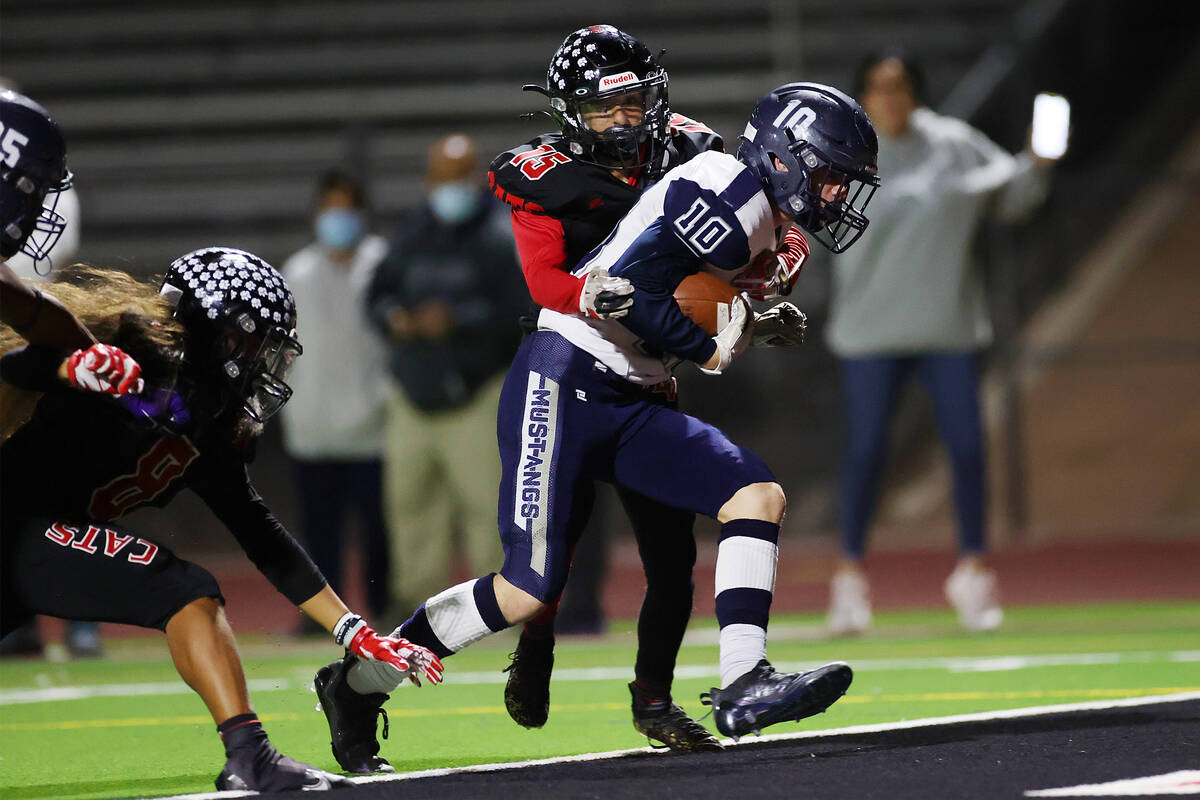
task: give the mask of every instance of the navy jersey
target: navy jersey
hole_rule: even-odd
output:
[[[647,190],[613,232],[576,267],[579,276],[596,267],[607,267],[610,274],[627,278],[635,287],[635,300],[628,316],[618,320],[597,320],[543,309],[539,316],[539,327],[556,331],[624,378],[638,384],[655,384],[669,377],[671,368],[682,359],[703,363],[714,353],[715,344],[710,336],[681,312],[672,295],[685,276],[707,269],[729,282],[759,254],[779,246],[772,208],[756,177],[734,157],[723,153],[705,153],[670,171],[659,183]]]
[[[193,424],[178,434],[167,433],[136,417],[125,405],[130,401],[59,385],[48,389],[38,403],[33,417],[0,446],[0,462],[6,538],[13,518],[46,513],[71,522],[110,522],[139,507],[164,507],[186,487],[194,491],[230,531],[260,571],[294,604],[306,601],[322,589],[326,581],[297,542],[274,517],[250,482],[246,464],[253,451],[236,449],[227,428]],[[19,351],[6,355],[6,360],[19,356]]]
[[[562,223],[568,264],[575,265],[610,232],[638,199],[645,185],[631,185],[615,178],[608,168],[574,159],[568,143],[559,132],[542,135],[495,158],[489,169],[489,180],[496,197],[516,209],[551,217]],[[711,151],[723,152],[723,142],[720,136],[704,125],[679,114],[673,114],[670,123],[670,139],[663,162],[654,172],[659,175],[701,153]]]

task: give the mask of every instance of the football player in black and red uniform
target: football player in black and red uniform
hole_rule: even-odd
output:
[[[609,25],[593,25],[568,35],[551,59],[544,86],[526,86],[549,97],[550,115],[560,128],[496,157],[489,174],[495,195],[512,207],[512,223],[527,284],[535,302],[542,307],[600,317],[618,317],[627,312],[632,288],[600,271],[580,280],[569,271],[612,230],[646,188],[669,169],[707,150],[724,151],[722,138],[706,126],[669,110],[667,73],[641,41]],[[616,489],[633,527],[647,578],[647,589],[639,619],[635,679],[630,685],[634,726],[650,738],[678,750],[721,749],[716,739],[670,699],[675,661],[690,616],[693,599],[692,571],[696,554],[692,512],[670,508],[628,489]],[[542,727],[549,713],[549,680],[553,667],[555,605],[542,616],[525,624],[509,669],[504,701],[513,720],[527,727]],[[572,526],[576,537],[583,533],[594,501],[595,485],[585,481],[577,488],[578,519]],[[674,395],[674,384],[662,390]]]
[[[641,41],[609,25],[593,25],[571,33],[552,56],[544,86],[524,87],[547,96],[559,132],[544,134],[496,157],[488,174],[495,195],[512,208],[512,223],[524,274],[533,300],[542,307],[599,318],[619,318],[628,312],[634,287],[599,270],[580,279],[569,271],[605,238],[646,188],[671,168],[707,150],[724,151],[721,137],[703,124],[671,112],[667,102],[667,73]],[[647,576],[647,591],[638,624],[639,649],[631,691],[634,725],[640,732],[674,750],[721,749],[718,741],[670,699],[676,656],[692,610],[694,551],[693,513],[666,506],[623,488],[617,492],[632,522]],[[525,727],[542,727],[549,712],[549,682],[553,665],[554,605],[543,615],[525,625],[510,667],[504,700],[512,718]],[[785,272],[789,290],[808,248],[797,230],[787,238],[786,252],[759,269]],[[374,715],[363,712],[357,718],[371,721],[355,729],[333,729],[334,738],[376,751]],[[594,496],[592,483],[579,485],[571,528],[576,541],[587,523]],[[386,686],[372,696],[380,704],[386,699]],[[674,394],[673,380],[661,390]]]
[[[283,376],[301,350],[295,335],[295,307],[291,292],[273,267],[252,254],[228,248],[206,248],[173,261],[159,291],[117,272],[84,272],[82,286],[62,284],[51,288],[99,337],[128,351],[141,364],[144,392],[115,396],[79,391],[63,378],[70,365],[56,348],[33,344],[14,348],[15,337],[0,330],[0,373],[5,407],[11,410],[19,389],[40,394],[31,415],[2,445],[3,632],[39,613],[70,619],[117,622],[164,630],[176,668],[207,704],[223,741],[227,759],[216,788],[267,791],[337,788],[349,782],[283,756],[271,745],[252,709],[217,581],[201,567],[178,558],[169,549],[120,525],[116,520],[135,508],[165,505],[186,487],[200,496],[275,588],[333,633],[338,644],[405,677],[440,682],[441,664],[430,652],[401,640],[380,636],[341,602],[301,547],[271,513],[250,482],[246,466],[264,422],[291,396]]]

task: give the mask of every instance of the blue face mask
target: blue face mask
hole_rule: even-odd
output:
[[[354,248],[361,240],[365,233],[365,221],[361,212],[345,208],[330,208],[318,213],[315,222],[315,230],[318,241],[331,248],[339,250],[348,250]]]
[[[428,199],[432,211],[439,221],[446,225],[454,225],[465,221],[478,209],[481,196],[480,187],[476,182],[469,180],[439,183],[430,190]]]

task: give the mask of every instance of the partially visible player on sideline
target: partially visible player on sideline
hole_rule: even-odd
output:
[[[56,122],[41,105],[16,91],[0,90],[0,134],[4,143],[0,156],[0,254],[5,262],[20,251],[36,262],[46,259],[62,234],[66,223],[55,211],[59,194],[72,186],[73,176],[66,164],[66,144]],[[65,378],[78,388],[114,394],[140,391],[140,366],[131,358],[113,346],[98,344],[95,337],[59,301],[25,284],[5,263],[0,262],[0,320],[29,342],[56,348],[68,361],[64,364]]]
[[[163,630],[178,673],[205,701],[224,743],[226,763],[215,783],[220,790],[328,789],[348,785],[347,780],[292,760],[275,751],[252,708],[218,584],[204,568],[177,558],[169,549],[117,524],[116,520],[135,508],[165,505],[186,487],[200,496],[275,588],[335,635],[336,643],[411,680],[440,681],[441,662],[422,647],[378,634],[344,605],[300,546],[270,512],[250,482],[247,468],[264,423],[291,395],[283,375],[302,349],[295,337],[295,304],[287,285],[273,267],[252,254],[228,248],[209,248],[185,254],[171,264],[159,290],[118,272],[84,271],[85,286],[58,284],[52,288],[101,337],[129,351],[142,366],[145,390],[118,397],[79,391],[59,378],[61,358],[57,348],[33,344],[21,348],[12,334],[0,339],[0,374],[6,409],[19,390],[39,394],[31,418],[0,445],[2,474],[3,632],[39,613],[65,618],[125,623]]]
[[[823,711],[845,693],[853,677],[849,666],[839,661],[806,673],[778,673],[766,658],[766,633],[775,579],[778,533],[785,509],[785,494],[764,462],[713,426],[677,411],[655,390],[682,360],[693,361],[709,374],[721,374],[750,343],[793,342],[802,319],[787,302],[756,316],[743,298],[733,303],[729,322],[712,337],[682,313],[672,294],[684,277],[707,269],[730,281],[743,276],[760,257],[778,251],[784,232],[795,222],[836,253],[848,248],[867,226],[865,207],[876,187],[876,134],[862,109],[844,93],[813,83],[782,85],[759,100],[742,136],[737,157],[708,151],[675,168],[642,195],[609,237],[574,270],[577,276],[601,269],[634,285],[633,304],[619,321],[541,310],[537,330],[525,339],[506,380],[498,415],[498,436],[504,471],[498,513],[506,555],[501,571],[454,586],[430,598],[395,633],[446,657],[495,632],[538,615],[558,596],[567,580],[576,487],[583,481],[606,480],[638,491],[666,505],[705,514],[722,523],[713,590],[720,633],[720,687],[700,697],[713,705],[717,730],[735,738],[779,722],[803,718]],[[378,675],[377,690],[389,691],[395,679],[361,661],[350,674]],[[756,287],[765,298],[778,293],[765,282]]]

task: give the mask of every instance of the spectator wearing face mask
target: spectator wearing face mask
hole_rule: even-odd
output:
[[[486,188],[475,142],[464,134],[453,134],[433,142],[428,155],[425,202],[399,228],[367,294],[368,316],[390,341],[389,367],[393,381],[386,427],[384,497],[392,554],[393,607],[406,611],[451,581],[453,563],[460,557],[472,575],[499,562],[503,557],[496,531],[496,495],[501,466],[495,438],[496,413],[501,385],[521,337],[516,320],[530,302],[520,276],[507,208],[495,202]]]
[[[335,588],[341,591],[349,514],[356,514],[362,534],[360,559],[368,604],[374,614],[383,611],[387,603],[388,543],[382,508],[382,444],[379,436],[386,414],[387,385],[384,341],[363,313],[364,295],[387,248],[385,238],[367,233],[367,211],[363,186],[348,174],[331,170],[319,179],[312,218],[316,240],[290,257],[281,270],[293,291],[305,350],[287,376],[296,393],[282,411],[285,449],[294,459],[300,509],[300,531],[314,561]]]

